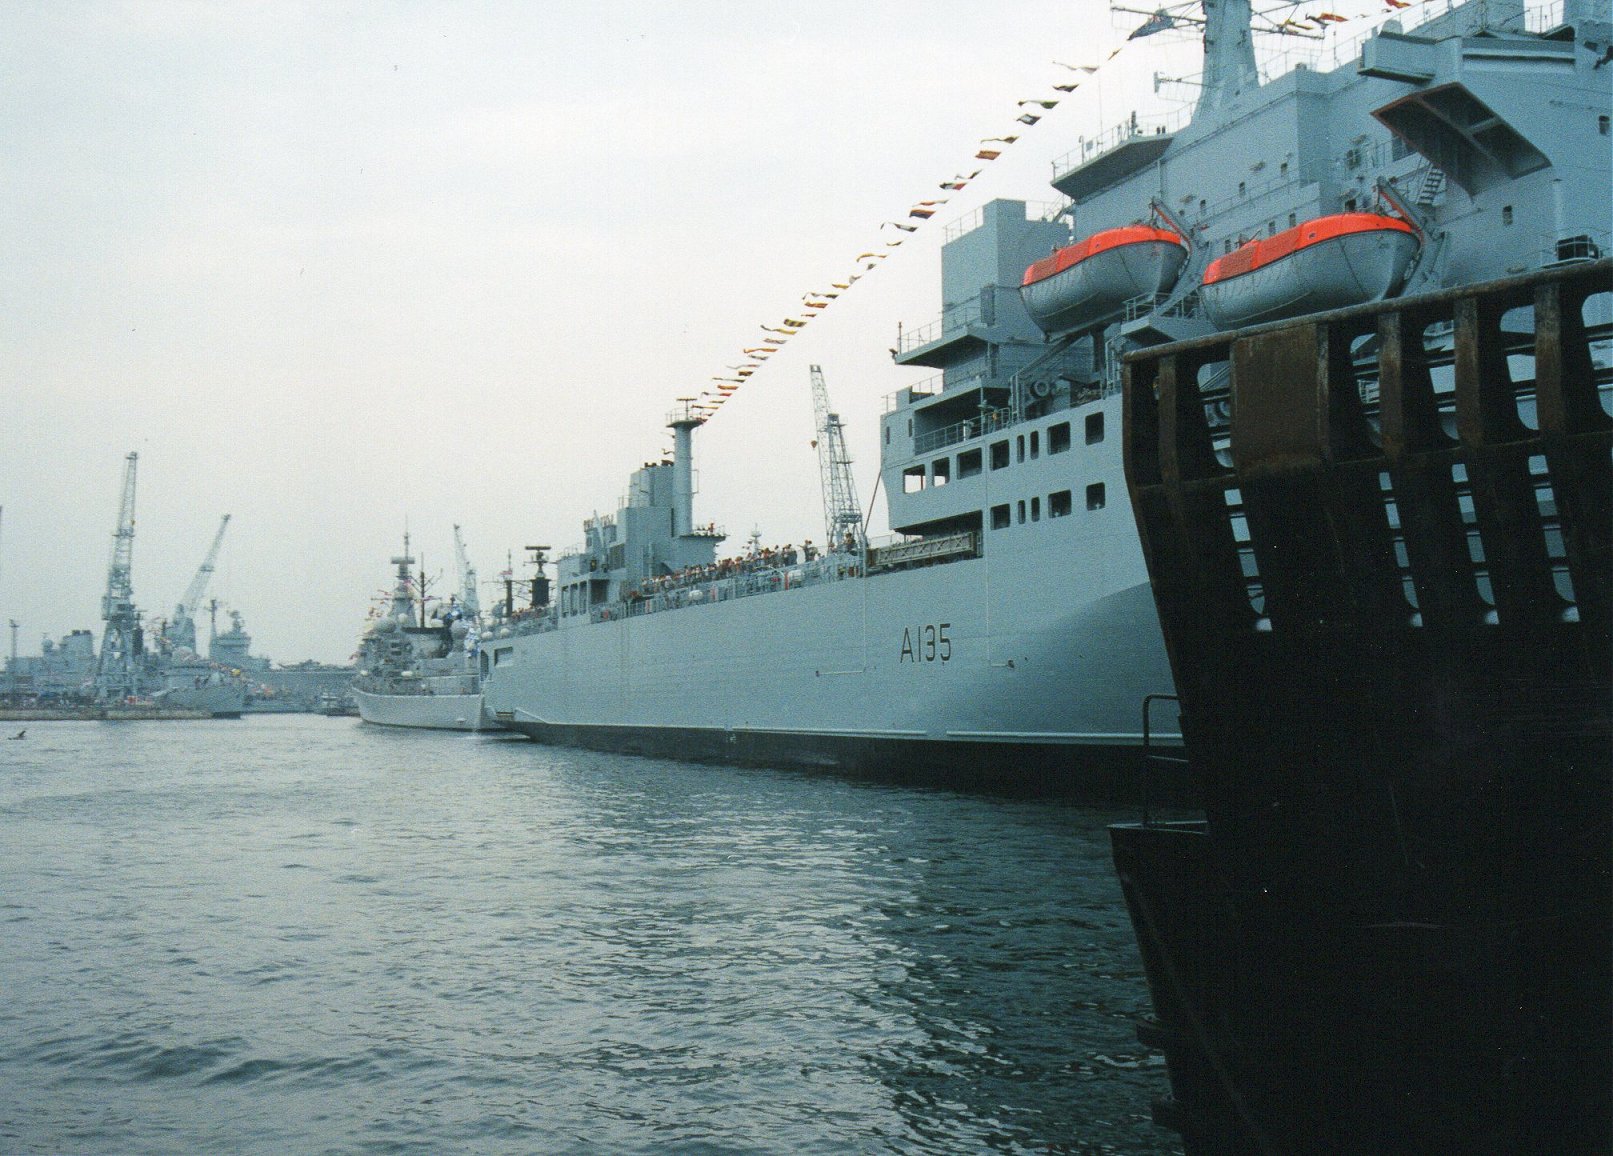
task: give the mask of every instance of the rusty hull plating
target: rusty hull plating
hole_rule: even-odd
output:
[[[1165,1051],[1174,1090],[1155,1115],[1182,1132],[1187,1152],[1605,1153],[1613,1124],[1613,434],[1592,346],[1606,348],[1613,263],[1603,258],[1475,286],[1161,347],[1129,358],[1125,398],[1127,478],[1182,704],[1184,731],[1206,804],[1206,822],[1116,828],[1114,850],[1153,991],[1156,1015],[1139,1033]]]

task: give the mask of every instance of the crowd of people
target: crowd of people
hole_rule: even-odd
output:
[[[799,548],[792,543],[779,547],[759,547],[743,556],[719,560],[712,563],[686,567],[668,574],[647,579],[628,595],[629,601],[643,601],[661,594],[684,590],[711,582],[748,575],[774,573],[782,572],[804,563],[810,564],[825,556],[824,552],[807,539]],[[856,550],[856,538],[848,533],[839,548],[850,553]]]

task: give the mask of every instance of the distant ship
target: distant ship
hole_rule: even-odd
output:
[[[430,620],[411,568],[416,561],[409,553],[406,534],[404,552],[391,560],[398,570],[388,610],[368,627],[360,641],[359,674],[352,683],[351,694],[361,720],[389,726],[476,731],[498,727],[484,718],[478,676],[474,663],[477,634],[472,582],[469,613],[456,596]]]
[[[721,557],[722,530],[694,521],[691,441],[705,414],[686,405],[669,414],[675,453],[636,470],[617,514],[586,520],[582,547],[559,558],[556,602],[514,618],[483,642],[480,665],[486,707],[503,725],[542,740],[677,756],[802,765],[1070,791],[1094,799],[1136,796],[1143,696],[1173,687],[1122,471],[1120,369],[1127,351],[1391,296],[1417,294],[1602,255],[1609,245],[1609,76],[1605,34],[1576,36],[1573,23],[1503,0],[1416,10],[1371,32],[1354,58],[1330,72],[1301,66],[1262,83],[1256,68],[1248,0],[1206,2],[1202,91],[1191,119],[1179,124],[1135,115],[1056,162],[1053,186],[1067,199],[1045,209],[998,199],[950,227],[941,258],[943,311],[937,321],[898,333],[895,362],[941,372],[888,398],[880,423],[881,481],[896,542],[875,545],[832,528],[823,544]],[[1449,353],[1451,333],[1430,331],[1420,339]],[[1215,409],[1176,418],[1226,425]]]
[[[239,718],[246,707],[247,689],[243,678],[187,650],[179,650],[165,657],[157,672],[162,682],[162,687],[150,695],[155,705],[182,710],[200,710],[215,718]]]

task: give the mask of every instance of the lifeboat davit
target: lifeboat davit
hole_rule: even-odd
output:
[[[1175,282],[1188,255],[1187,245],[1176,232],[1148,225],[1132,225],[1100,231],[1027,267],[1020,292],[1030,317],[1047,334],[1066,331],[1098,322],[1117,311],[1124,302],[1140,295],[1156,295],[1168,291]]]
[[[1380,214],[1355,212],[1318,217],[1270,237],[1254,240],[1209,264],[1199,292],[1204,312],[1217,327],[1226,329],[1381,300],[1395,293],[1402,286],[1407,270],[1421,243],[1417,232],[1404,220]]]

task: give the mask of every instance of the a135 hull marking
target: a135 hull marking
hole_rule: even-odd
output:
[[[912,627],[904,627],[899,663],[913,663],[946,662],[951,660],[952,647],[948,632],[951,626],[950,621],[936,624],[924,624]]]

